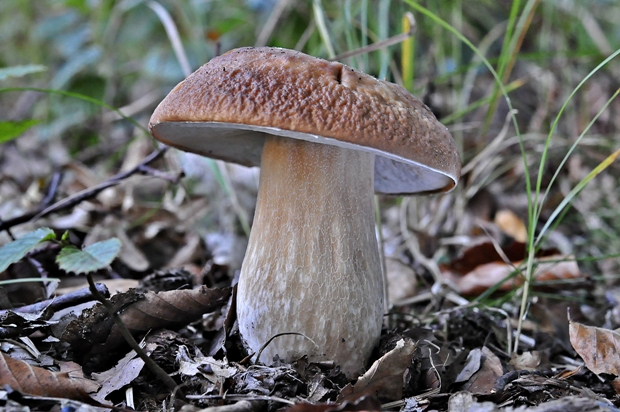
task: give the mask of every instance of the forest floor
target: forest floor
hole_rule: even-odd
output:
[[[259,171],[159,147],[145,130],[154,107],[183,75],[154,10],[147,26],[140,10],[115,6],[109,15],[97,8],[58,6],[49,17],[41,8],[18,14],[19,2],[6,1],[5,7],[38,31],[25,41],[18,24],[1,23],[12,40],[1,46],[12,72],[0,68],[0,171],[0,407],[8,411],[71,410],[90,411],[117,410],[250,411],[283,409],[304,412],[380,410],[429,411],[620,411],[620,226],[620,165],[617,161],[620,121],[617,50],[620,41],[614,21],[620,21],[620,6],[606,9],[553,2],[511,12],[512,3],[461,8],[461,18],[444,4],[433,11],[452,23],[496,64],[511,99],[497,90],[494,75],[470,53],[454,47],[426,15],[417,14],[419,47],[429,51],[415,75],[415,91],[448,127],[461,152],[464,167],[459,185],[448,194],[414,197],[376,196],[377,222],[389,302],[380,341],[361,377],[347,378],[334,363],[309,363],[306,359],[262,365],[244,349],[236,323],[235,288],[247,243],[257,195]],[[192,12],[209,14],[191,3],[174,12],[193,62],[263,35],[274,12],[257,15],[253,32],[241,32],[236,23],[253,19],[245,3],[228,14],[217,8],[223,23],[207,35],[208,52],[196,52],[204,38],[191,31]],[[303,49],[307,52],[326,52],[316,1],[281,9],[278,45]],[[402,11],[414,10],[413,1],[393,2],[387,15],[354,8],[356,23],[369,17],[372,29],[400,26]],[[375,53],[367,68],[376,76],[389,69],[393,81],[405,84],[414,77],[398,59],[406,51],[400,48],[389,61]],[[358,26],[343,25],[350,2],[327,9],[328,32],[338,39],[359,34]],[[153,43],[151,50],[167,50],[167,61],[150,54],[152,66],[114,61],[144,48],[131,42],[133,36]],[[48,72],[37,77],[39,68],[24,64],[41,49]],[[515,30],[503,46],[500,41],[508,23]],[[484,27],[478,7],[496,20]],[[88,34],[79,45],[69,41],[87,28]],[[111,53],[97,55],[88,48],[95,44]],[[126,28],[134,22],[142,22],[135,34]],[[141,349],[132,347],[126,335],[132,335]],[[335,47],[361,46],[341,40]],[[74,61],[64,54],[71,45],[73,50]],[[106,252],[111,261],[97,265]],[[124,120],[113,107],[132,118]]]

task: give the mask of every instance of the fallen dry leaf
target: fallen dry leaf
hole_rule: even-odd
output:
[[[202,287],[197,289],[190,289],[141,294],[131,291],[113,296],[111,300],[112,304],[120,314],[120,318],[128,329],[134,334],[139,334],[150,330],[179,327],[200,319],[203,314],[214,310],[226,302],[231,292],[230,288],[221,289]],[[76,351],[82,350],[86,353],[92,348],[92,353],[99,353],[114,349],[124,342],[122,335],[102,305],[97,305],[90,310],[85,311],[78,319],[71,322],[60,339],[72,344]]]
[[[542,357],[542,353],[539,351],[528,351],[518,354],[513,352],[511,356],[510,364],[514,366],[516,370],[525,370],[532,371],[537,369],[541,365]]]
[[[465,382],[469,380],[475,373],[479,371],[482,365],[483,356],[482,352],[480,348],[475,348],[468,353],[465,364],[463,368],[456,377],[455,382]]]
[[[574,322],[569,319],[569,331],[571,344],[575,350],[582,358],[587,368],[598,375],[604,373],[616,376],[620,376],[620,334],[611,330],[589,326]]]
[[[497,380],[500,377],[504,374],[503,368],[501,362],[497,356],[486,347],[481,348],[483,349],[475,349],[470,352],[470,356],[475,351],[479,352],[479,355],[474,357],[479,357],[478,361],[480,366],[471,376],[463,386],[463,389],[475,394],[490,394],[494,388]]]
[[[7,338],[22,335],[27,335],[36,330],[39,330],[54,324],[56,322],[50,321],[45,319],[44,312],[40,311],[36,313],[24,313],[2,310],[0,313],[0,338]]]
[[[0,359],[0,386],[7,386],[14,390],[28,395],[54,397],[78,400],[91,404],[95,404],[93,399],[87,394],[95,391],[100,387],[97,383],[83,377],[82,371],[79,365],[72,363],[66,363],[70,369],[58,372],[52,372],[40,367],[31,365],[21,360],[14,359],[3,353]]]
[[[486,242],[477,244],[464,250],[459,257],[455,259],[448,265],[443,266],[444,270],[464,275],[472,271],[477,267],[483,264],[494,262],[503,262],[503,257],[498,251],[493,242]],[[526,245],[521,242],[513,242],[508,245],[504,246],[500,249],[509,261],[520,261],[524,259],[526,255]],[[557,251],[554,250],[549,253],[541,253],[536,257],[542,257],[557,254]]]
[[[93,398],[101,402],[105,402],[108,395],[113,392],[120,389],[134,381],[139,375],[143,368],[145,363],[137,354],[133,349],[121,359],[118,362],[114,367],[106,371],[99,373],[93,373],[92,377],[102,385],[97,393],[93,395]],[[142,347],[149,356],[155,345],[151,344],[152,347]]]
[[[198,356],[194,358],[191,358],[184,347],[180,347],[177,359],[179,363],[179,374],[186,376],[194,376],[198,375],[215,384],[223,384],[224,380],[230,378],[239,371],[237,367],[231,366],[226,358],[219,360],[209,356]]]
[[[211,311],[226,302],[231,292],[230,288],[218,289],[212,289],[205,287],[196,289],[167,291],[156,293],[144,293],[144,299],[137,301],[122,312],[121,318],[129,329],[135,331],[145,331],[156,328],[168,327],[172,325],[183,325],[200,318],[203,314]]]
[[[523,284],[523,276],[517,275],[509,279],[510,275],[514,273],[515,267],[519,267],[523,265],[524,261],[516,261],[509,264],[502,262],[493,262],[480,265],[470,272],[462,276],[449,271],[444,271],[444,276],[450,280],[460,294],[467,295],[474,295],[479,294],[499,283],[504,281],[497,289],[501,291],[508,291]],[[575,261],[569,256],[551,256],[537,259],[538,263],[533,272],[533,280],[540,282],[552,280],[571,279],[584,277]]]
[[[507,291],[523,284],[523,276],[519,274],[514,275],[515,268],[524,267],[524,259],[526,255],[526,247],[524,243],[515,241],[503,247],[500,254],[493,243],[487,242],[476,245],[464,251],[462,255],[447,265],[442,265],[441,269],[444,276],[456,289],[462,295],[477,295],[503,281],[498,290]],[[581,273],[577,264],[572,256],[563,256],[556,249],[540,250],[536,256],[536,266],[534,267],[533,280],[540,282],[565,279],[583,278],[586,276]],[[512,274],[512,279],[506,279]]]
[[[494,219],[495,223],[502,231],[510,236],[519,242],[526,242],[527,238],[527,231],[526,227],[524,223],[515,213],[508,209],[502,209],[497,212]]]
[[[497,405],[492,402],[477,402],[477,401],[472,393],[463,391],[456,393],[450,396],[449,403],[449,411],[467,411],[490,412],[494,412],[498,411]]]
[[[116,279],[99,279],[95,282],[106,286],[110,294],[114,295],[115,294],[128,291],[129,289],[138,287],[139,281],[133,279],[120,278]],[[87,289],[88,291],[88,285],[85,283],[81,283],[74,286],[59,288],[54,292],[54,296],[62,296],[78,290]]]
[[[353,402],[345,402],[339,405],[329,404],[320,404],[298,403],[284,410],[286,412],[332,412],[375,411],[381,411],[381,405],[375,397],[363,397]]]
[[[403,381],[403,374],[410,365],[417,345],[413,340],[406,338],[398,341],[395,348],[390,351],[374,362],[368,371],[362,376],[358,380],[354,385],[349,384],[343,388],[338,399],[339,402],[346,401],[352,401],[364,396],[379,396],[383,399],[392,400],[397,400],[402,398]]]
[[[298,392],[301,382],[297,373],[292,370],[289,366],[270,367],[258,365],[253,365],[246,369],[234,374],[229,381],[237,394],[258,395],[270,395],[276,392],[282,397],[294,397]],[[215,393],[220,393],[219,387]],[[208,386],[205,391],[210,391]]]

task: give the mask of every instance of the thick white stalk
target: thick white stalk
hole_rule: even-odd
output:
[[[375,234],[373,207],[373,182],[374,154],[297,140],[274,137],[268,139],[263,152],[258,200],[253,226],[238,286],[237,309],[240,332],[245,343],[252,351],[258,351],[265,342],[278,333],[295,332],[303,334],[315,342],[301,336],[289,335],[278,337],[266,348],[261,357],[261,362],[270,363],[275,355],[288,362],[306,354],[313,361],[335,360],[349,377],[362,371],[373,348],[379,340],[384,305],[381,266]]]

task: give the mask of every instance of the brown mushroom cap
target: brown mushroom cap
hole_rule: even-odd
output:
[[[331,62],[291,50],[267,47],[256,48],[248,47],[233,50],[208,62],[174,88],[156,109],[151,118],[149,127],[154,137],[167,144],[188,151],[249,166],[259,166],[266,133],[375,153],[375,191],[392,194],[405,194],[448,191],[455,186],[460,176],[460,160],[456,146],[446,127],[439,123],[429,108],[399,85],[380,80],[337,62]]]

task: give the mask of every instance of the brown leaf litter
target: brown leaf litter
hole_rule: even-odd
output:
[[[88,395],[99,389],[99,385],[95,382],[84,377],[80,366],[72,362],[61,363],[60,371],[52,372],[41,367],[30,365],[24,361],[13,359],[5,354],[1,354],[0,363],[0,385],[9,387],[14,390],[28,395],[74,399],[91,404],[100,405]]]
[[[620,334],[618,331],[584,325],[569,319],[570,342],[578,354],[580,355],[588,369],[602,378],[611,378],[614,389],[620,394]]]
[[[485,242],[465,249],[460,257],[454,260],[450,264],[442,266],[442,272],[446,279],[454,285],[458,293],[468,296],[477,295],[491,288],[497,286],[498,291],[508,291],[522,285],[524,281],[526,247],[524,243],[515,241],[504,247],[498,245],[491,242]],[[544,250],[537,253],[532,279],[536,284],[544,285],[545,282],[577,279],[581,278],[585,280],[586,276],[581,272],[573,256],[566,256],[561,254],[556,250]]]
[[[210,289],[206,287],[201,288],[158,292],[139,293],[131,291],[116,295],[111,298],[112,303],[126,327],[134,334],[144,333],[152,329],[158,329],[182,326],[201,318],[203,314],[211,311],[226,302],[230,294],[230,289]],[[61,339],[80,351],[85,350],[88,356],[113,350],[125,342],[119,330],[110,317],[106,309],[99,305],[82,313],[81,317],[70,323],[62,335]]]

